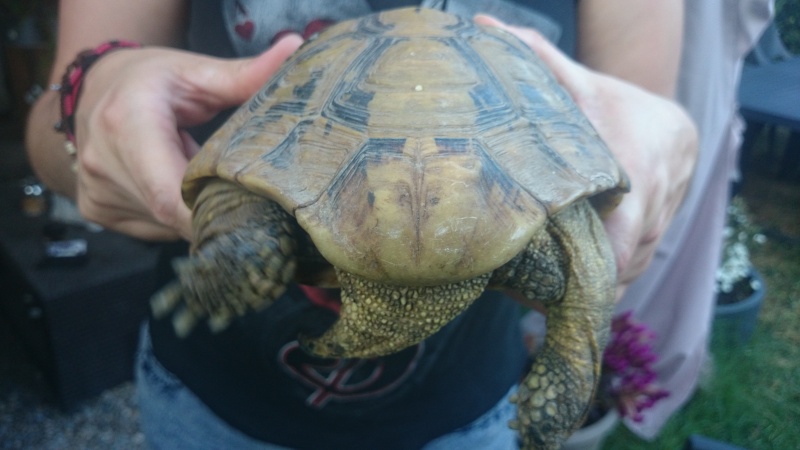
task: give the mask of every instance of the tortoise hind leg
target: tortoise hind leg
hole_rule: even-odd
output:
[[[615,266],[612,252],[599,218],[585,200],[553,216],[545,230],[534,237],[527,249],[518,257],[496,272],[494,281],[517,290],[529,299],[542,301],[547,308],[547,333],[545,342],[530,371],[521,384],[516,398],[518,418],[511,426],[520,429],[525,449],[559,449],[562,441],[582,424],[595,395],[600,376],[602,353],[608,339],[612,314],[615,302]]]
[[[422,341],[436,332],[471,305],[484,290],[489,279],[489,274],[458,282],[433,286],[393,286],[370,280],[342,270],[336,270],[341,289],[341,310],[339,319],[322,336],[315,338],[302,336],[300,341],[306,350],[317,356],[328,358],[372,358],[397,352]]]
[[[195,240],[189,257],[176,259],[173,263],[178,279],[155,295],[150,302],[155,318],[161,318],[172,312],[176,334],[183,337],[190,333],[198,320],[206,318],[212,331],[222,331],[234,317],[241,316],[252,310],[259,310],[268,306],[285,291],[286,285],[293,278],[296,266],[294,253],[296,245],[293,219],[278,204],[223,181],[214,181],[205,187],[198,198],[193,214]]]

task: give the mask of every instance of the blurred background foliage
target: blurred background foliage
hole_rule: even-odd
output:
[[[788,50],[794,54],[800,54],[800,0],[776,0],[775,4],[776,8],[775,21],[781,37]]]

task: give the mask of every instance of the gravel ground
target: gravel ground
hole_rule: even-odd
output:
[[[138,412],[134,399],[134,389],[132,383],[126,383],[108,391],[97,397],[85,402],[70,412],[64,412],[51,401],[48,387],[42,374],[27,358],[9,329],[8,324],[0,317],[0,449],[83,450],[117,449],[132,450],[145,449],[144,436],[138,428]]]

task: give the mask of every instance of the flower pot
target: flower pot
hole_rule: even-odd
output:
[[[760,274],[757,270],[753,269],[751,276],[757,283],[758,288],[748,297],[738,302],[726,304],[716,304],[715,309],[715,316],[713,328],[713,336],[714,342],[727,346],[735,346],[747,343],[751,338],[756,326],[761,305],[766,291],[766,287]]]
[[[610,410],[599,420],[588,426],[581,428],[568,438],[561,448],[563,450],[599,450],[606,438],[616,427],[619,422],[619,416],[616,410]]]

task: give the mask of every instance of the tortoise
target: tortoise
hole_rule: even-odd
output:
[[[184,178],[183,197],[193,212],[194,239],[189,257],[174,262],[179,279],[152,298],[155,317],[172,316],[177,334],[186,337],[201,319],[213,330],[223,330],[235,317],[268,307],[292,281],[341,289],[341,311],[337,320],[323,335],[299,337],[308,352],[323,357],[369,358],[393,353],[424,340],[463,311],[486,289],[508,289],[548,309],[547,341],[517,392],[518,426],[527,448],[558,448],[559,442],[581,424],[595,392],[615,298],[615,262],[600,219],[629,188],[628,179],[598,134],[545,66],[526,45],[507,32],[432,9],[408,8],[382,12],[331,26],[306,42],[250,101],[238,109],[191,160]]]

